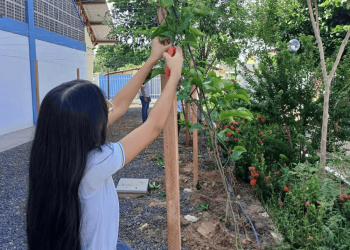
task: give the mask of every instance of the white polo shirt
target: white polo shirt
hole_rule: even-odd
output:
[[[96,149],[88,153],[87,164],[84,175],[79,188],[79,196],[82,206],[81,238],[82,250],[116,250],[118,238],[119,222],[119,202],[112,175],[125,165],[125,155],[123,147],[120,143],[110,143],[102,146],[102,151]]]
[[[150,96],[150,92],[149,87],[150,83],[149,82],[147,83],[140,88],[144,88],[145,93],[146,97],[149,97]],[[141,89],[140,91],[140,96],[143,96]]]

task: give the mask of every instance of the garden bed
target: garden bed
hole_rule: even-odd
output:
[[[218,170],[213,169],[214,163],[209,157],[204,147],[200,147],[199,170],[199,179],[202,189],[193,191],[192,184],[193,177],[192,170],[192,148],[184,147],[185,136],[181,133],[179,141],[180,179],[181,224],[183,249],[235,249],[236,242],[233,221],[229,219],[227,225],[221,218],[225,215],[226,201],[222,180]],[[154,161],[155,157],[161,160],[163,151],[163,140],[162,134],[123,169],[117,172],[113,177],[117,186],[119,178],[149,178],[151,182],[156,182],[162,186],[158,189],[149,191],[147,195],[135,198],[120,198],[120,225],[119,238],[127,242],[134,249],[167,249],[166,198],[159,195],[165,191],[165,179],[164,170],[159,161]],[[275,228],[273,222],[268,216],[260,202],[254,194],[249,184],[241,182],[236,185],[236,194],[253,223],[263,246],[269,246],[275,242],[271,233]],[[110,127],[108,131],[108,141],[117,141],[142,124],[140,108],[130,108],[126,115]],[[243,248],[248,249],[247,242],[251,249],[257,249],[255,237],[252,230],[243,215],[239,217],[240,230],[239,234],[243,242]],[[209,203],[209,209],[204,212],[197,209],[199,203]],[[189,222],[183,217],[187,215],[196,216],[199,220],[195,223]],[[192,192],[183,191],[192,188]],[[204,137],[199,139],[203,141]],[[244,228],[246,228],[246,237]]]

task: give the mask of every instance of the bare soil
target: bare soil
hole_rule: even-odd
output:
[[[230,216],[227,222],[220,220],[225,214],[226,208],[226,197],[221,176],[218,170],[214,169],[214,162],[206,152],[205,139],[203,135],[199,137],[200,146],[199,171],[199,179],[202,189],[198,190],[193,185],[192,147],[185,148],[185,135],[180,133],[179,153],[180,187],[182,249],[191,249],[195,250],[208,249],[216,249],[220,250],[233,249],[271,249],[275,242],[271,233],[275,228],[274,224],[255,195],[250,185],[246,183],[236,183],[235,190],[240,202],[255,226],[262,247],[259,248],[252,229],[242,213],[235,213],[235,217],[239,226],[238,232],[235,231],[234,221]],[[117,173],[114,177],[116,186],[121,177],[130,178],[149,178],[151,182],[155,181],[161,185],[160,189],[150,190],[147,196],[131,198],[120,198],[120,229],[119,238],[125,241],[134,249],[167,249],[168,240],[166,218],[166,198],[159,196],[160,192],[165,191],[165,176],[162,166],[157,166],[153,159],[158,157],[163,151],[163,140],[162,134],[134,160]],[[108,140],[113,141],[119,140],[141,124],[141,109],[133,108],[115,124],[110,127],[108,133]],[[199,203],[209,203],[209,209],[205,211],[197,210]],[[197,222],[190,222],[185,219],[186,214],[199,218]],[[236,203],[231,199],[234,209],[236,209]],[[236,232],[239,238],[236,242]]]

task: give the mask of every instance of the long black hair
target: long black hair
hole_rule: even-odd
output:
[[[29,175],[29,194],[27,204],[27,234],[28,246],[30,250],[81,250],[80,229],[82,212],[79,197],[79,186],[86,168],[88,152],[97,148],[101,150],[101,145],[105,144],[108,114],[107,103],[100,88],[90,82],[82,80],[75,80],[55,87],[44,98],[41,105],[30,156]]]

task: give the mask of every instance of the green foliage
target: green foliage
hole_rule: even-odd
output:
[[[202,210],[208,210],[209,208],[209,203],[199,203],[199,205],[197,209],[200,210],[204,211]]]
[[[262,54],[259,68],[255,69],[253,73],[247,71],[245,78],[250,84],[249,91],[252,97],[252,102],[250,108],[254,111],[264,115],[270,124],[275,124],[274,131],[279,135],[278,139],[275,134],[274,138],[289,144],[290,151],[295,151],[296,157],[291,158],[301,160],[308,154],[314,157],[316,152],[312,149],[318,149],[321,141],[315,136],[321,126],[322,116],[322,106],[315,101],[319,98],[320,89],[319,76],[314,65],[314,53],[315,47],[312,41],[313,38],[302,35],[300,37],[301,43],[305,50],[293,57],[287,48],[287,44],[279,43],[277,55],[273,57],[267,54]],[[306,143],[308,141],[301,138],[311,138],[312,144]]]
[[[157,158],[153,158],[150,160],[158,162],[156,164],[159,166],[163,166],[161,167],[165,168],[165,162],[164,158],[161,153],[158,153],[159,156]]]
[[[134,68],[139,66],[148,59],[148,54],[143,51],[139,49],[135,49],[131,48],[127,45],[123,44],[117,45],[111,45],[99,46],[96,52],[96,56],[94,62],[94,72],[101,73],[109,71],[116,71],[126,69]]]
[[[158,184],[154,181],[152,184],[151,181],[148,185],[150,189],[159,189],[161,186],[161,184],[157,185]]]
[[[271,214],[278,229],[284,238],[283,246],[295,249],[348,249],[350,245],[349,238],[344,236],[350,229],[350,202],[349,198],[350,190],[348,186],[343,186],[340,190],[339,183],[332,176],[320,174],[321,165],[305,164],[297,164],[292,171],[287,167],[282,167],[280,171],[269,172],[261,172],[255,186],[261,200]]]
[[[301,34],[314,36],[314,32],[311,23],[308,8],[305,0],[292,1],[278,0],[261,0],[259,5],[253,3],[247,5],[253,14],[247,19],[251,19],[250,38],[257,38],[265,43],[266,48],[275,45],[277,41],[281,40],[286,43],[292,39],[299,37]],[[331,57],[336,53],[344,38],[349,27],[350,19],[349,0],[328,0],[323,2],[318,1],[319,22],[320,26],[320,33],[325,51],[326,58]],[[315,52],[316,65],[319,61],[319,53]],[[301,52],[306,48],[300,47]]]

